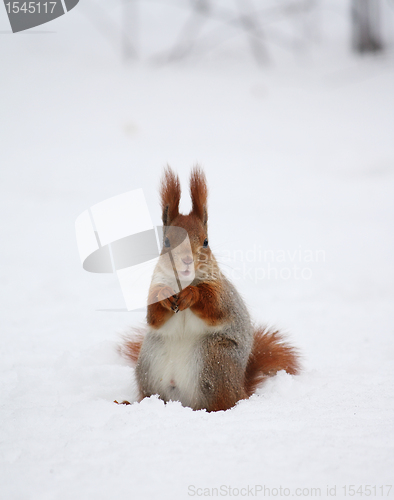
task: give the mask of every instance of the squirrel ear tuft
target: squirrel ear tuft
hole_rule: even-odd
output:
[[[162,212],[162,220],[164,226],[169,226],[174,219],[179,215],[179,205],[181,194],[180,182],[178,175],[174,173],[172,169],[167,164],[161,182],[160,189]]]
[[[192,170],[190,178],[190,192],[192,203],[192,209],[191,214],[195,214],[202,222],[205,227],[208,221],[207,202],[208,191],[207,186],[205,174],[200,166],[196,165]]]

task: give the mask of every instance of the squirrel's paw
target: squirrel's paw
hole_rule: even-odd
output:
[[[175,310],[177,306],[177,297],[175,292],[171,287],[167,286],[161,288],[157,295],[158,299],[162,305],[164,307],[167,309],[175,311]]]
[[[182,311],[190,307],[197,302],[198,298],[198,291],[197,287],[193,286],[189,286],[185,288],[178,294],[177,306],[179,311]]]

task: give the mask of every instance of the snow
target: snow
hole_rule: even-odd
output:
[[[334,486],[337,498],[344,498],[343,485],[392,485],[394,429],[393,359],[394,143],[394,67],[392,51],[378,57],[355,57],[348,52],[344,6],[320,11],[321,40],[310,44],[301,55],[270,47],[273,63],[262,69],[254,62],[242,37],[193,59],[162,66],[145,61],[123,63],[119,52],[88,21],[89,5],[82,2],[73,11],[40,29],[50,34],[0,34],[2,70],[1,115],[1,230],[0,463],[1,499],[189,498],[222,486],[228,489],[262,486],[288,489],[291,497],[298,486],[311,496],[311,488],[321,488],[321,498]],[[102,312],[125,307],[115,276],[86,273],[80,264],[74,230],[75,217],[94,204],[131,189],[143,188],[154,222],[160,223],[157,188],[162,169],[167,162],[179,172],[185,193],[190,168],[197,160],[205,167],[210,189],[210,245],[244,297],[255,320],[282,328],[303,354],[303,373],[294,377],[282,372],[268,381],[252,398],[223,413],[194,412],[174,401],[166,405],[155,397],[127,406],[113,404],[113,400],[136,400],[134,371],[116,352],[123,332],[144,322],[144,313]],[[4,11],[0,16],[0,30],[8,30]],[[190,201],[184,196],[181,206],[187,211]]]

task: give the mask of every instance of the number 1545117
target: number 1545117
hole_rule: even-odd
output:
[[[23,2],[16,1],[12,2],[5,3],[8,13],[25,13],[23,14],[31,13],[29,14],[38,13],[53,13],[55,7],[58,2]]]

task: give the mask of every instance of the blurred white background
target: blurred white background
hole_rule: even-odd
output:
[[[0,94],[1,318],[1,377],[0,474],[4,498],[188,498],[188,486],[211,487],[264,484],[273,487],[303,488],[336,486],[339,498],[346,484],[390,485],[393,463],[393,323],[394,51],[394,3],[378,0],[379,22],[364,46],[347,0],[223,2],[82,0],[73,10],[53,22],[13,35],[4,9],[0,8],[1,90]],[[283,328],[303,353],[305,370],[299,377],[277,375],[251,399],[226,412],[207,414],[152,400],[126,407],[113,404],[113,399],[134,399],[133,370],[116,355],[119,333],[144,322],[144,313],[103,313],[99,309],[125,307],[114,276],[84,273],[79,260],[74,231],[75,218],[93,204],[129,190],[143,188],[154,222],[161,223],[157,189],[163,166],[169,163],[180,175],[185,195],[190,167],[198,161],[205,169],[210,189],[210,245],[228,273],[248,267],[234,279],[256,320]],[[254,249],[273,252],[264,259],[241,260]],[[300,280],[293,267],[311,270]],[[190,209],[188,197],[183,196],[182,209]],[[282,278],[284,269],[291,269],[289,278]],[[308,251],[319,258],[307,260]]]

